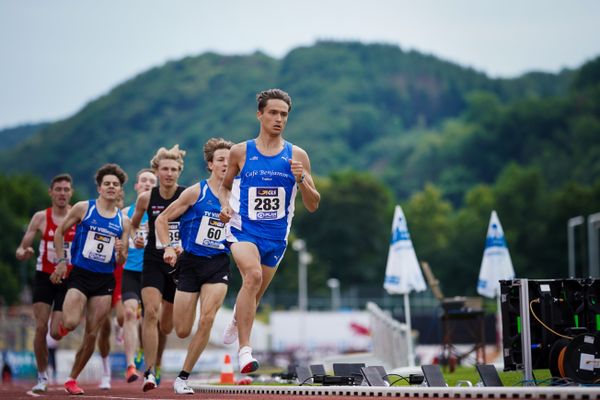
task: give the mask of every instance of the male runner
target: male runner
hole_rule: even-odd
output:
[[[144,213],[148,214],[148,238],[144,253],[142,280],[142,298],[144,313],[142,325],[142,338],[146,368],[144,375],[143,392],[151,390],[157,387],[156,366],[159,337],[159,330],[167,336],[171,331],[173,326],[173,304],[176,286],[172,274],[175,270],[163,261],[164,248],[168,245],[181,248],[179,237],[179,220],[171,222],[169,229],[169,242],[163,243],[157,239],[155,229],[156,218],[173,202],[179,197],[185,188],[178,185],[177,181],[183,169],[185,152],[176,145],[170,149],[160,148],[151,161],[151,167],[158,177],[159,185],[150,191],[141,194],[136,201],[135,210],[131,221],[134,229],[138,230]]]
[[[129,238],[128,258],[124,266],[122,281],[122,298],[125,319],[123,328],[124,346],[127,366],[125,377],[128,383],[134,382],[139,377],[135,364],[135,352],[139,342],[138,334],[140,329],[139,318],[139,310],[141,303],[142,275],[144,247],[148,237],[148,219],[145,212],[140,223],[140,228],[135,232],[135,236]],[[145,168],[137,172],[134,188],[138,195],[151,190],[157,183],[157,177],[151,169]],[[135,208],[135,203],[123,209],[123,213],[132,219]],[[159,343],[164,341],[159,339]]]
[[[178,282],[174,303],[174,328],[180,339],[189,336],[196,317],[196,306],[200,299],[200,316],[198,328],[189,345],[183,368],[174,382],[174,390],[176,394],[193,394],[194,390],[187,385],[187,380],[194,366],[208,342],[215,316],[222,304],[227,291],[229,280],[229,252],[225,242],[225,224],[219,220],[220,206],[216,194],[226,172],[229,150],[233,144],[223,139],[212,138],[204,145],[204,156],[211,177],[186,189],[177,200],[170,205],[156,220],[157,235],[161,242],[168,242],[169,222],[180,218],[180,234],[184,251],[179,258],[174,248],[169,245],[164,250],[164,261],[173,267],[177,262]]]
[[[54,236],[57,227],[63,220],[71,207],[70,202],[72,195],[72,177],[67,174],[61,174],[54,177],[51,181],[48,193],[51,199],[51,207],[37,212],[33,215],[22,240],[16,251],[16,258],[21,261],[27,260],[35,254],[32,245],[38,231],[42,234],[41,238],[33,287],[33,311],[36,324],[34,339],[34,350],[38,372],[38,381],[31,391],[35,393],[42,393],[47,391],[48,381],[47,371],[48,363],[48,349],[46,337],[48,332],[48,322],[52,313],[50,332],[51,336],[56,339],[60,339],[58,332],[58,325],[62,315],[62,305],[67,288],[65,283],[54,285],[50,280],[50,275],[54,272],[58,258],[54,248]],[[64,234],[65,252],[60,256],[70,258],[69,247],[75,236],[75,227],[73,227]]]
[[[64,300],[62,321],[59,325],[59,334],[63,337],[78,326],[84,313],[86,320],[84,339],[77,352],[69,378],[65,382],[65,390],[70,394],[83,394],[84,392],[75,381],[93,353],[99,328],[111,309],[111,296],[115,286],[114,271],[116,264],[124,262],[127,256],[126,240],[129,234],[129,221],[123,218],[117,205],[122,188],[127,179],[125,172],[117,164],[105,164],[96,172],[96,180],[99,196],[95,199],[77,202],[56,230],[54,241],[55,249],[59,255],[64,251],[63,233],[77,223],[76,234],[71,250],[73,267],[69,277],[68,289]],[[53,283],[58,284],[66,277],[66,257],[61,257],[50,278]]]
[[[259,134],[255,139],[236,144],[231,148],[227,172],[218,195],[222,209],[220,216],[222,222],[231,222],[231,236],[227,238],[231,245],[231,251],[243,279],[242,286],[237,297],[234,318],[226,330],[224,342],[232,344],[239,335],[239,365],[241,373],[249,373],[258,369],[258,361],[251,355],[250,336],[257,305],[272,279],[285,252],[294,211],[294,201],[297,191],[301,193],[303,204],[310,213],[318,208],[320,197],[312,179],[309,157],[306,151],[284,140],[282,136],[287,122],[292,103],[289,94],[279,89],[270,89],[257,94],[258,111],[257,118],[260,124]],[[239,201],[233,208],[230,202],[233,179],[240,174],[239,185],[235,196]]]

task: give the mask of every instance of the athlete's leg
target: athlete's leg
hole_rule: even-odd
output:
[[[48,350],[46,337],[48,330],[48,322],[51,312],[51,307],[49,304],[42,302],[37,302],[33,304],[33,310],[35,322],[34,350],[38,372],[42,374],[46,372],[48,365]]]
[[[173,322],[176,334],[180,338],[185,338],[189,336],[196,316],[196,309],[198,300],[200,293],[198,292],[186,292],[177,290],[175,296],[173,311],[173,314],[178,316]]]
[[[62,320],[62,314],[63,316],[62,310],[60,311],[53,311],[51,315],[50,326],[50,334],[52,338],[56,340],[60,340],[62,337],[59,333],[59,326]]]
[[[262,273],[260,261],[260,254],[255,244],[248,242],[236,242],[231,245],[231,251],[239,270],[243,280],[242,286],[239,291],[236,301],[236,317],[239,337],[238,339],[240,348],[250,345],[250,335],[256,311],[257,299],[259,293],[262,286]]]
[[[159,328],[160,332],[166,335],[170,334],[173,329],[173,303],[163,300],[161,306],[160,313],[160,317]]]
[[[158,343],[158,324],[160,307],[162,300],[162,294],[157,288],[149,286],[142,289],[142,298],[144,306],[144,314],[142,332],[146,370],[154,367],[156,363]]]
[[[81,345],[77,352],[74,363],[72,368],[70,377],[76,379],[86,365],[94,350],[97,337],[100,326],[107,317],[111,309],[111,295],[103,295],[91,297],[88,302],[86,312],[86,319],[85,334]],[[67,297],[70,295],[67,292]],[[68,314],[65,309],[65,314]]]
[[[108,357],[110,350],[110,345],[111,323],[111,313],[109,312],[104,320],[100,324],[98,336],[98,347],[100,354],[102,358]]]
[[[79,324],[82,318],[84,308],[88,299],[81,291],[75,288],[70,288],[67,292],[63,305],[62,326],[66,329],[70,331],[74,330]]]
[[[278,267],[270,267],[263,265],[261,266],[262,274],[262,283],[260,288],[257,294],[256,301],[257,307],[260,301],[266,290],[270,284],[277,271]]]
[[[222,304],[227,292],[227,285],[223,283],[216,283],[212,284],[205,284],[201,287],[200,296],[200,304],[201,310],[198,328],[189,345],[185,361],[182,369],[187,372],[191,372],[195,364],[208,343],[215,316]],[[195,315],[195,305],[194,308],[194,317]]]
[[[127,366],[134,365],[135,352],[138,346],[138,328],[139,324],[137,316],[138,310],[138,301],[135,299],[128,299],[123,303],[124,317],[123,332],[124,330],[124,347],[126,358],[126,362]]]

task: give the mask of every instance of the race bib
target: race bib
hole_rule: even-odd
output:
[[[216,249],[224,249],[225,247],[221,241],[225,238],[225,224],[218,219],[208,217],[204,216],[201,221],[195,241],[197,244]]]
[[[103,234],[97,232],[89,231],[87,235],[82,254],[85,258],[102,263],[108,263],[111,261],[114,251],[115,241],[115,237]]]
[[[135,248],[135,244],[134,242],[135,238],[139,237],[143,238],[144,242],[144,248],[147,244],[148,228],[147,223],[146,223],[142,225],[141,224],[139,229],[138,229],[134,238],[129,237],[129,247],[131,248]]]
[[[169,223],[169,239],[170,243],[174,246],[181,247],[181,244],[179,230],[179,221],[173,221]],[[167,245],[162,244],[158,238],[158,236],[155,229],[156,249],[164,249]]]
[[[285,188],[281,187],[272,187],[268,188],[254,187],[249,187],[248,204],[248,215],[251,220],[275,220],[283,218],[285,214],[284,206],[285,202]]]
[[[47,259],[52,263],[56,264],[59,257],[57,257],[55,248],[54,243],[53,241],[49,241],[47,245]],[[61,257],[63,257],[67,259],[67,264],[71,264],[71,254],[70,249],[71,243],[69,242],[64,242],[63,245],[63,251],[64,255]]]

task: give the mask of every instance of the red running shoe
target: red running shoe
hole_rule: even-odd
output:
[[[66,382],[65,382],[64,386],[66,391],[71,395],[83,395],[84,393],[83,389],[82,389],[77,385],[76,380],[70,380]]]
[[[58,334],[62,337],[64,337],[69,334],[70,331],[63,326],[62,322],[63,321],[59,322],[58,330]]]
[[[130,365],[127,369],[125,375],[125,376],[127,383],[131,383],[135,381],[139,378],[136,368],[134,365]]]

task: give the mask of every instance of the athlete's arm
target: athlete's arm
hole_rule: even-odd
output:
[[[135,205],[135,209],[131,219],[130,229],[135,232],[139,229],[142,218],[144,213],[147,209],[149,204],[150,196],[151,191],[147,191],[139,195],[136,201]],[[144,243],[143,238],[137,235],[134,240],[136,248],[144,248]]]
[[[177,259],[177,252],[175,248],[170,245],[169,234],[169,227],[168,222],[178,218],[190,207],[194,205],[198,198],[200,193],[200,185],[198,183],[185,189],[177,200],[172,203],[159,215],[155,221],[156,232],[158,240],[162,243],[167,243],[163,256],[163,260],[169,265],[174,266]]]
[[[293,150],[293,159],[290,161],[291,169],[301,193],[303,203],[305,207],[309,212],[313,212],[318,209],[320,200],[320,195],[315,186],[311,173],[310,161],[307,153],[299,147],[294,145]]]
[[[32,246],[37,230],[41,231],[41,227],[44,221],[45,217],[45,210],[43,210],[35,213],[32,217],[25,233],[19,246],[16,250],[16,256],[17,260],[23,261],[28,259],[35,254],[34,250]]]
[[[80,201],[71,208],[63,221],[57,228],[54,235],[54,245],[56,254],[60,255],[64,254],[64,232],[68,231],[72,226],[81,222],[88,210],[88,201]],[[51,274],[50,279],[53,283],[60,283],[65,276],[67,271],[66,262],[67,261],[64,257],[60,257],[54,272]]]
[[[219,189],[218,196],[221,207],[221,211],[219,215],[219,218],[222,222],[227,223],[233,215],[233,211],[230,206],[229,201],[230,196],[234,179],[239,173],[245,159],[246,151],[246,143],[239,143],[231,147],[229,155],[228,168],[223,181]]]
[[[129,219],[125,217],[123,220],[123,232],[121,238],[117,238],[115,243],[116,261],[118,265],[124,264],[127,258],[128,250],[128,244],[127,246],[129,236],[129,232],[131,228],[131,223]]]

